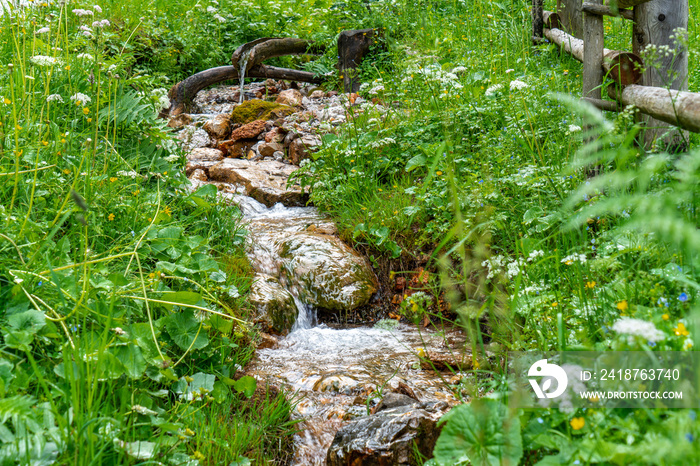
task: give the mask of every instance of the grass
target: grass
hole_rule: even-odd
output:
[[[528,1],[316,2],[301,10],[295,2],[129,1],[100,3],[102,12],[89,4],[44,2],[0,17],[0,200],[0,331],[0,453],[3,462],[77,464],[153,461],[195,464],[282,462],[294,427],[289,421],[290,406],[281,394],[255,395],[255,382],[234,373],[251,358],[256,331],[248,326],[245,295],[252,279],[236,209],[216,203],[214,189],[184,190],[183,157],[165,123],[155,117],[168,87],[188,74],[225,63],[240,43],[264,36],[297,36],[329,44],[327,54],[311,62],[305,57],[279,58],[276,63],[329,74],[336,62],[335,38],[340,29],[380,27],[384,36],[360,70],[366,84],[359,94],[384,104],[381,109],[368,106],[324,139],[324,147],[299,177],[313,188],[313,202],[336,219],[345,238],[369,250],[377,264],[400,258],[404,264],[429,255],[430,283],[420,286],[439,299],[417,299],[396,309],[456,320],[467,328],[474,349],[491,339],[506,350],[692,350],[697,329],[698,251],[697,227],[698,137],[690,136],[691,152],[677,156],[642,149],[633,143],[638,129],[629,113],[604,117],[566,99],[579,97],[581,65],[549,45],[534,47],[530,44]],[[693,411],[548,411],[507,413],[519,427],[504,426],[503,432],[520,440],[524,465],[552,457],[566,464],[694,464],[700,427]],[[624,316],[652,324],[664,336],[653,341],[611,330]],[[691,12],[689,28],[690,91],[700,92],[697,17]],[[606,18],[606,42],[612,48],[629,49],[629,24]],[[484,410],[500,423],[505,408],[487,404]],[[588,180],[590,166],[602,167],[599,178]],[[90,9],[92,16],[75,14],[74,9]],[[494,385],[502,375],[490,373]]]

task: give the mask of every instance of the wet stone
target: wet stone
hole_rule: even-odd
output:
[[[228,114],[220,114],[205,122],[202,128],[208,133],[210,137],[217,140],[226,139],[231,132],[230,115]]]
[[[268,275],[260,274],[256,274],[253,284],[252,284],[248,300],[257,310],[256,323],[262,323],[266,330],[270,330],[276,333],[287,333],[292,327],[296,320],[298,311],[293,297],[279,282],[276,278]]]
[[[326,462],[328,466],[361,465],[365,466],[414,465],[423,464],[414,452],[414,444],[422,456],[430,457],[441,429],[437,424],[439,419],[448,409],[447,403],[441,402],[417,403],[388,408],[372,415],[359,417],[351,421],[337,432],[327,453]]]

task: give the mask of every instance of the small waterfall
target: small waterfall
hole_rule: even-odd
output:
[[[244,91],[245,75],[247,70],[247,66],[249,59],[249,54],[247,53],[241,57],[240,67],[239,70],[240,80],[239,103],[243,103],[244,99]]]

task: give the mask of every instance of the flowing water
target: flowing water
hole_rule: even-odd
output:
[[[278,386],[285,386],[296,402],[293,417],[304,420],[298,426],[301,432],[295,436],[294,465],[324,465],[327,450],[339,428],[353,418],[368,414],[369,408],[385,393],[392,390],[410,391],[421,401],[456,401],[446,385],[456,382],[458,376],[445,376],[421,369],[418,354],[459,350],[465,346],[462,334],[422,331],[415,327],[386,321],[382,327],[364,327],[337,329],[318,324],[314,308],[310,305],[308,284],[299,278],[280,255],[280,246],[291,237],[308,234],[308,238],[334,238],[336,226],[313,207],[288,207],[278,203],[270,208],[243,194],[241,187],[221,190],[222,195],[240,207],[248,232],[248,253],[251,264],[257,273],[276,278],[294,298],[298,315],[292,331],[272,348],[260,349],[247,369],[247,373]],[[312,247],[302,251],[311,262],[316,252]]]

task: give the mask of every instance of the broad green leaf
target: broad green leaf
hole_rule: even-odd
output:
[[[133,379],[140,378],[145,372],[147,365],[140,348],[135,343],[131,343],[125,346],[120,346],[113,349],[114,354],[118,361],[123,365],[127,375]]]
[[[425,166],[427,160],[425,156],[421,154],[420,154],[411,158],[407,163],[406,168],[405,167],[406,172],[410,172],[415,169],[419,167]]]
[[[255,378],[251,376],[244,376],[234,382],[233,386],[236,391],[244,394],[248,399],[252,396],[256,390],[257,382]]]
[[[18,349],[22,351],[29,351],[31,348],[31,344],[33,340],[33,334],[28,331],[24,330],[16,330],[14,331],[10,331],[4,334],[4,340],[6,345],[10,348]]]
[[[181,349],[186,350],[191,347],[193,350],[205,348],[209,342],[207,334],[199,321],[194,317],[194,313],[190,310],[186,310],[178,313],[174,313],[165,318],[165,327],[168,333],[173,340]]]
[[[46,324],[44,313],[31,309],[20,313],[12,314],[7,317],[7,322],[10,327],[15,330],[22,330],[34,334]]]
[[[181,291],[183,292],[165,293],[162,295],[163,300],[178,304],[193,305],[197,304],[202,298],[200,294],[195,292]]]
[[[458,406],[451,411],[446,424],[435,446],[434,457],[439,464],[444,466],[460,464],[467,461],[474,466],[517,466],[519,461],[523,454],[522,440],[520,432],[520,420],[518,416],[509,415],[507,407],[498,401],[488,399],[474,400],[471,404]]]

